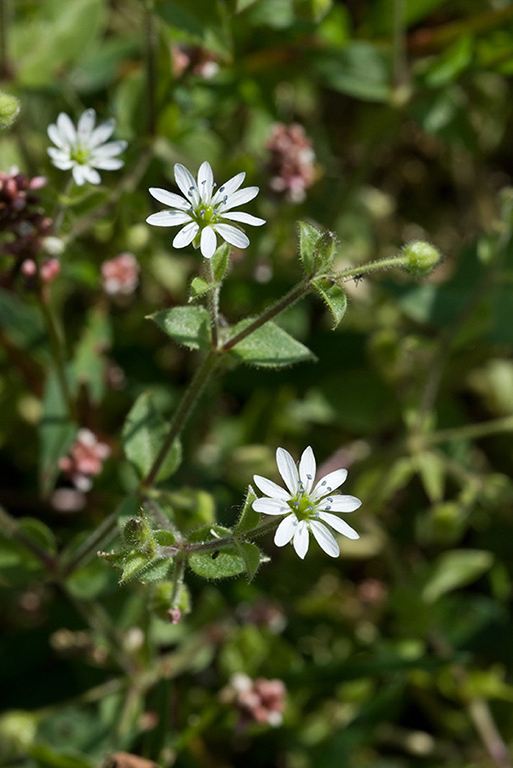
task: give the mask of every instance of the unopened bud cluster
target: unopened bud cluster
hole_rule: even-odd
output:
[[[7,285],[19,270],[27,279],[33,279],[38,275],[43,282],[50,282],[59,271],[59,262],[55,259],[50,259],[39,266],[38,259],[41,251],[45,249],[45,241],[50,233],[53,223],[51,218],[45,216],[40,207],[40,199],[36,192],[46,184],[46,179],[41,176],[30,178],[13,167],[8,173],[0,172],[0,231],[4,236],[0,245],[0,255],[10,256],[15,260],[3,280]]]
[[[286,688],[282,680],[259,678],[253,680],[248,676],[242,673],[237,673],[232,676],[228,685],[221,691],[220,698],[224,703],[234,705],[239,715],[238,727],[242,728],[252,723],[265,724],[275,727],[282,724],[285,705]]]
[[[311,142],[301,125],[296,123],[289,125],[278,123],[273,126],[271,135],[266,145],[271,155],[268,165],[268,169],[271,174],[271,188],[292,202],[298,203],[303,201],[306,197],[306,191],[314,182],[316,177],[315,156]]]

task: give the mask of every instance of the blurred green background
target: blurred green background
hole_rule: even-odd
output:
[[[90,492],[79,494],[62,476],[42,495],[37,466],[43,456],[51,398],[45,385],[51,350],[31,287],[10,276],[11,256],[0,254],[0,449],[3,474],[0,503],[17,522],[16,536],[4,521],[0,535],[0,765],[24,768],[148,768],[143,758],[162,766],[300,768],[508,768],[513,737],[512,620],[513,307],[512,146],[513,3],[508,0],[22,0],[0,0],[2,31],[0,89],[20,99],[19,119],[0,134],[0,168],[49,177],[39,194],[45,214],[53,217],[68,176],[50,165],[46,129],[62,110],[74,117],[93,106],[100,121],[116,117],[116,137],[128,140],[124,171],[103,173],[101,187],[77,189],[63,212],[61,274],[51,288],[80,388],[80,420],[109,443],[112,454]],[[187,302],[189,283],[202,270],[200,252],[172,250],[172,232],[149,227],[143,221],[154,209],[148,186],[174,189],[173,164],[179,161],[195,172],[202,161],[209,160],[219,183],[242,170],[261,192],[249,209],[268,223],[250,232],[251,248],[236,255],[220,301],[228,323],[257,312],[300,279],[296,221],[303,218],[336,234],[340,267],[393,255],[409,240],[427,239],[446,255],[443,264],[423,283],[393,271],[346,283],[349,311],[335,332],[323,303],[310,299],[288,310],[279,323],[314,352],[319,361],[276,371],[233,367],[209,387],[185,434],[182,465],[167,483],[180,524],[189,530],[214,520],[232,525],[254,472],[277,479],[273,452],[280,445],[297,457],[310,444],[327,472],[344,465],[350,471],[345,488],[364,502],[349,522],[362,534],[359,542],[341,541],[342,556],[332,562],[313,543],[305,561],[265,539],[262,545],[271,558],[250,585],[243,579],[207,583],[188,573],[193,613],[174,626],[155,613],[156,596],[144,584],[117,585],[118,574],[96,556],[73,560],[82,542],[106,520],[135,482],[120,440],[124,418],[138,395],[150,388],[160,409],[170,415],[198,362],[194,354],[173,344],[146,315]],[[270,140],[275,124],[301,124],[315,154],[312,180],[300,201],[274,188]],[[241,722],[237,710],[219,695],[235,673],[283,681],[288,693],[281,727]],[[101,290],[101,262],[129,250],[140,262],[140,285],[133,295],[112,299]],[[49,553],[46,565],[24,546],[20,532]]]

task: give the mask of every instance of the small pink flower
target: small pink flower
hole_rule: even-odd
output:
[[[254,680],[242,673],[235,673],[231,678],[229,683],[223,690],[220,695],[221,700],[226,703],[235,705],[240,715],[239,726],[243,727],[251,723],[267,724],[274,727],[282,725],[286,691],[284,683],[278,679],[272,679],[258,678]]]
[[[55,258],[50,258],[43,263],[40,268],[40,276],[43,283],[49,284],[59,275],[61,267],[59,260]]]
[[[100,442],[94,433],[90,429],[82,428],[78,433],[75,442],[71,447],[69,454],[59,460],[59,467],[72,481],[78,490],[87,491],[92,487],[91,477],[101,474],[103,463],[110,455],[110,447],[105,443]]]
[[[110,295],[118,295],[116,294],[128,295],[134,292],[139,282],[139,265],[134,255],[130,253],[122,253],[117,256],[104,262],[101,267],[103,282],[103,287],[106,293]]]
[[[268,166],[272,175],[271,186],[274,191],[281,193],[289,200],[293,202],[302,202],[306,196],[306,190],[314,183],[316,175],[315,162],[315,156],[310,139],[306,135],[303,127],[299,124],[286,125],[282,123],[278,123],[273,126],[271,135],[265,146],[272,153]]]

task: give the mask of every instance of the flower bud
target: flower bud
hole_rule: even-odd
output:
[[[442,254],[434,246],[427,242],[423,241],[414,241],[405,246],[402,251],[403,263],[403,269],[409,274],[415,277],[420,278],[428,276],[442,260]]]
[[[13,96],[4,92],[0,92],[0,127],[5,128],[10,126],[15,120],[20,110],[20,102]]]

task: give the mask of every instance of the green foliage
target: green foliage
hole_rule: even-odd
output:
[[[278,325],[273,322],[268,322],[263,326],[259,327],[250,335],[238,342],[232,349],[232,355],[240,361],[252,366],[261,367],[277,368],[294,364],[299,362],[312,361],[316,359],[312,352],[292,337]],[[240,322],[231,329],[229,338],[233,338],[239,333],[244,330],[253,322],[250,318]]]
[[[151,316],[152,320],[176,342],[191,349],[201,349],[206,350],[210,348],[210,328],[208,311],[201,307],[177,307],[170,310],[164,310]]]
[[[341,287],[335,284],[331,284],[325,280],[318,279],[313,283],[316,290],[326,304],[332,316],[333,322],[333,328],[337,327],[345,315],[347,308],[347,296]]]
[[[159,453],[163,440],[167,434],[168,427],[164,419],[158,411],[151,393],[141,394],[134,404],[127,417],[123,429],[123,439],[126,456],[136,467],[142,480],[149,473]],[[182,453],[180,441],[177,439],[167,454],[157,474],[157,481],[163,481],[176,471],[181,462]]]
[[[10,126],[15,122],[20,110],[20,106],[19,102],[15,97],[1,91],[0,92],[0,128],[6,128]]]
[[[236,546],[202,552],[190,553],[188,560],[189,566],[197,575],[207,579],[219,579],[231,577],[241,574],[247,569],[245,559]],[[189,536],[190,543],[201,542],[210,542],[231,534],[230,530],[218,525],[202,527]]]

